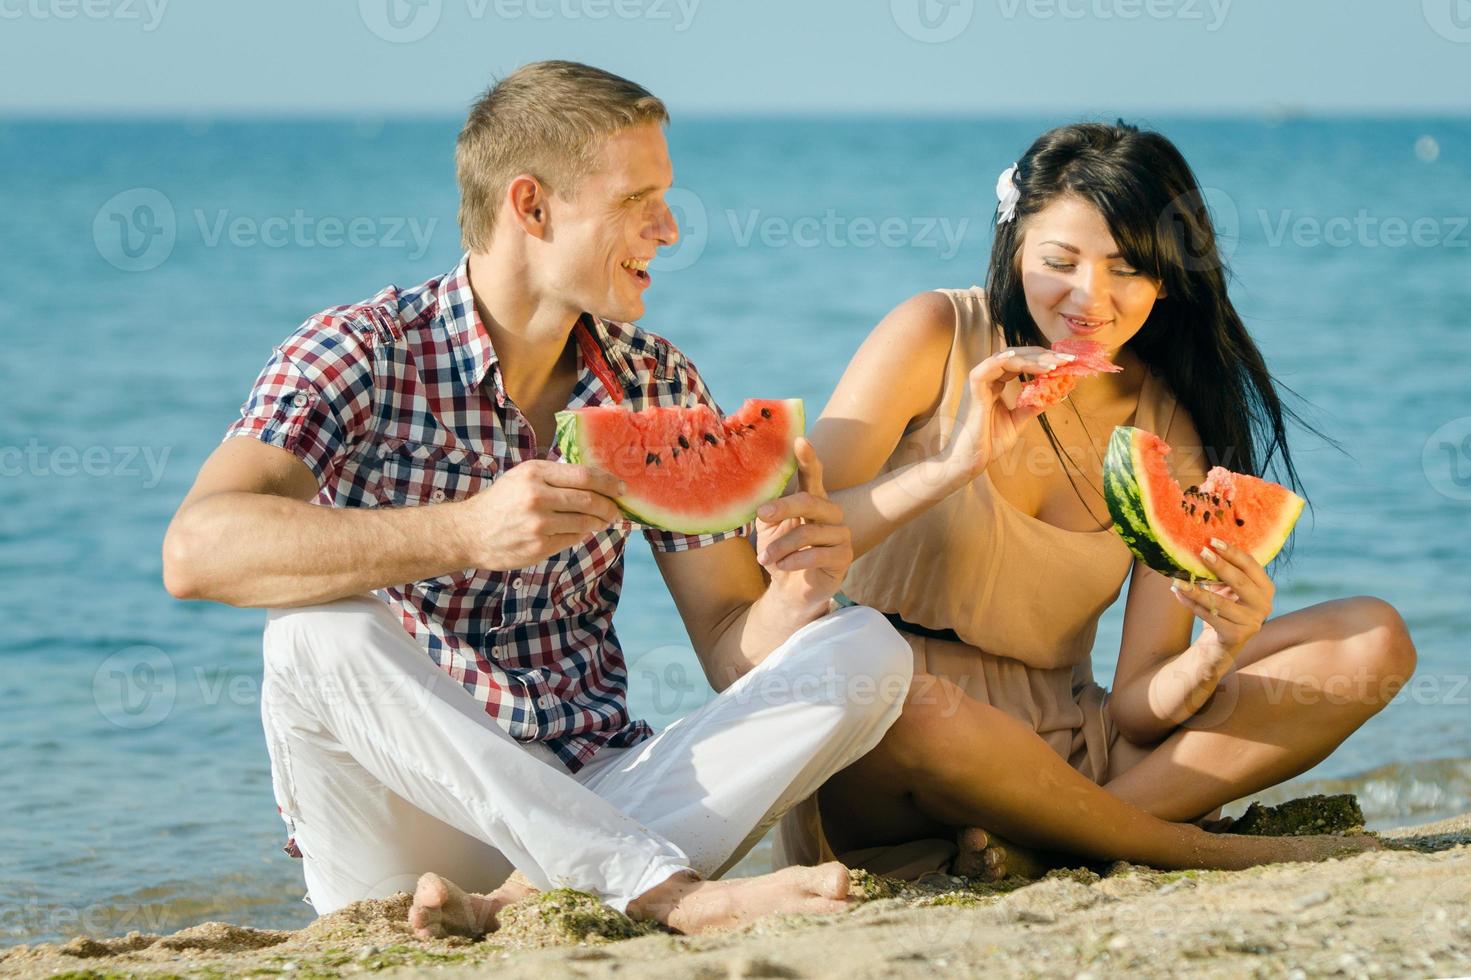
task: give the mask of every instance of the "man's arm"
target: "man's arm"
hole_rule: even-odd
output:
[[[709,682],[717,691],[726,689],[801,628],[826,613],[852,558],[851,540],[839,508],[827,499],[822,480],[822,467],[807,440],[797,440],[798,491],[780,500],[782,519],[775,524],[757,520],[757,545],[760,563],[746,539],[729,539],[703,548],[674,552],[655,552],[656,562],[674,599]],[[758,515],[768,516],[770,503]]]
[[[296,606],[328,601],[469,568],[509,569],[529,566],[608,526],[618,515],[610,497],[620,492],[616,479],[584,467],[529,461],[509,470],[488,489],[466,500],[422,507],[360,509],[318,506],[308,502],[319,490],[311,469],[293,453],[248,437],[229,438],[210,456],[169,526],[162,549],[165,587],[177,598],[211,600],[238,606]]]

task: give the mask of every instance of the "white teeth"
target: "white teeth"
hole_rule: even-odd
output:
[[[626,260],[621,263],[623,268],[634,271],[647,272],[649,265],[649,260]]]

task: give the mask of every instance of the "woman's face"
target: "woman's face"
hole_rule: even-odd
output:
[[[1021,276],[1029,312],[1050,344],[1068,338],[1088,339],[1114,352],[1134,336],[1145,323],[1157,299],[1166,295],[1162,282],[1142,274],[1120,256],[1104,216],[1094,205],[1072,194],[1060,196],[1041,211],[1027,218],[1020,255]]]

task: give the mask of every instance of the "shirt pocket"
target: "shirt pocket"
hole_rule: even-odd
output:
[[[404,442],[383,445],[380,471],[376,496],[381,505],[393,507],[427,506],[469,499],[489,487],[498,474],[499,464],[492,455],[438,445]],[[438,589],[456,589],[470,583],[477,571],[471,568],[420,581],[416,586]]]

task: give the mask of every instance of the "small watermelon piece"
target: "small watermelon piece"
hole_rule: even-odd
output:
[[[1113,429],[1104,465],[1104,492],[1116,531],[1135,555],[1149,567],[1173,577],[1197,580],[1219,580],[1199,554],[1216,537],[1251,554],[1262,565],[1269,563],[1284,546],[1306,502],[1284,486],[1219,467],[1212,468],[1201,486],[1182,489],[1165,462],[1172,448],[1157,435],[1136,427],[1120,426]]]
[[[1120,373],[1123,369],[1108,358],[1102,345],[1095,342],[1082,339],[1067,338],[1052,344],[1051,351],[1073,355],[1075,359],[1031,380],[1024,385],[1017,401],[1017,407],[1047,409],[1058,403],[1070,394],[1083,378],[1104,373]]]
[[[624,514],[643,525],[683,533],[717,533],[742,526],[753,519],[758,506],[780,495],[797,467],[793,440],[804,433],[805,417],[802,399],[772,400],[751,399],[735,413],[722,418],[711,407],[655,407],[636,412],[615,405],[557,412],[556,442],[566,461],[591,466],[615,475],[626,484],[627,494],[615,499]]]

